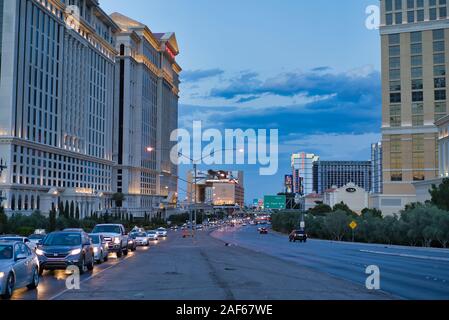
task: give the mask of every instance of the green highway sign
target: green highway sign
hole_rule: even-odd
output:
[[[264,199],[264,208],[267,209],[286,209],[286,200],[287,200],[285,195],[281,196],[265,196]]]

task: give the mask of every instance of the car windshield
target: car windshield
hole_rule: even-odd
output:
[[[164,228],[158,228],[158,231],[166,231],[166,229]]]
[[[144,237],[147,235],[144,233],[137,233],[136,236],[139,237]]]
[[[99,244],[100,242],[100,236],[98,235],[91,235],[89,236],[93,244]]]
[[[156,231],[150,231],[146,233],[149,235],[155,235],[156,233]]]
[[[0,244],[0,260],[9,260],[13,258],[13,249],[11,245],[4,245]]]
[[[121,229],[119,226],[107,225],[103,225],[101,226],[97,226],[93,229],[92,233],[110,233],[121,234]]]
[[[76,246],[81,244],[81,235],[78,233],[55,233],[48,235],[44,242],[44,246]]]

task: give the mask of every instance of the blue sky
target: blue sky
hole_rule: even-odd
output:
[[[251,128],[279,129],[280,140],[279,171],[275,176],[259,176],[259,168],[254,166],[243,166],[236,168],[245,170],[246,201],[281,191],[283,175],[291,172],[289,154],[296,151],[314,152],[326,160],[366,160],[370,158],[370,143],[380,140],[381,112],[380,71],[380,41],[378,31],[365,28],[366,6],[379,4],[377,0],[347,0],[343,1],[325,0],[171,0],[132,0],[126,4],[121,0],[101,0],[102,7],[109,13],[117,11],[147,24],[153,32],[175,31],[181,51],[177,61],[183,67],[179,127],[190,128],[193,120],[203,120],[203,125],[220,129]],[[185,177],[187,167],[181,167],[180,175]]]

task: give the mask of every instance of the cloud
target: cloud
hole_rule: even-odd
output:
[[[314,71],[304,73],[300,72],[288,72],[263,80],[259,79],[258,73],[248,72],[240,75],[230,80],[228,85],[220,88],[215,88],[211,90],[211,96],[216,98],[233,99],[237,97],[250,95],[254,96],[269,95],[275,95],[283,97],[291,97],[301,94],[311,97],[315,96],[334,95],[338,95],[340,99],[356,102],[361,101],[367,98],[373,97],[373,92],[380,92],[381,87],[380,80],[380,73],[366,68],[362,69],[352,70],[342,73],[321,72],[330,69],[324,69],[321,66]]]
[[[193,82],[198,82],[205,79],[215,77],[223,74],[224,72],[223,70],[216,68],[215,69],[197,70],[191,70],[183,71],[181,75],[183,81],[192,83]]]
[[[256,100],[260,98],[260,96],[256,95],[250,95],[252,96],[243,97],[237,100],[236,103],[239,104],[248,102]]]
[[[312,71],[317,72],[322,72],[331,70],[331,68],[327,66],[320,66],[322,67],[317,67],[312,69]]]

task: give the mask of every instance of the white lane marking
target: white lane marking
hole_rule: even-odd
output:
[[[128,256],[126,257],[120,261],[96,273],[81,281],[80,284],[81,284],[90,280],[108,270],[123,263],[124,262],[128,259],[132,257],[130,256]],[[73,291],[74,290],[66,289],[61,292],[55,295],[48,299],[49,300],[55,300],[61,296],[69,291]]]
[[[360,252],[367,253],[383,255],[394,256],[410,258],[414,258],[418,259],[427,260],[440,261],[449,262],[449,258],[434,257],[430,256],[413,255],[409,254],[393,253],[377,251],[365,250],[359,250]]]

